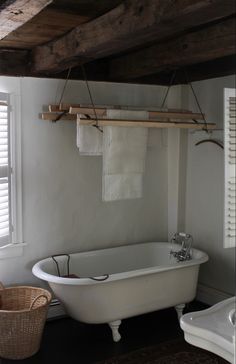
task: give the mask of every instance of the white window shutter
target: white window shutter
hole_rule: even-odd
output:
[[[236,245],[236,180],[236,114],[236,89],[225,89],[224,102],[224,144],[225,148],[224,152],[225,172],[225,202],[224,225],[224,247],[226,248],[235,247]]]
[[[9,135],[9,113],[7,101],[7,95],[0,93],[0,246],[4,245],[10,242],[10,210],[9,206],[10,202],[10,182],[9,184],[10,176],[10,164],[9,162],[10,158]]]

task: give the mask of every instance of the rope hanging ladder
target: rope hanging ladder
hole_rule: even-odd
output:
[[[81,66],[82,70],[85,82],[86,82],[86,84],[89,95],[92,107],[93,107],[94,115],[96,120],[96,124],[92,125],[95,127],[101,132],[103,132],[103,130],[99,127],[98,123],[98,119],[96,110],[93,100],[91,91],[89,86],[87,77],[86,73],[85,68],[82,64]]]
[[[106,118],[107,114],[107,109],[112,108],[121,110],[123,107],[105,106],[95,106],[91,90],[89,84],[85,68],[82,64],[81,67],[82,74],[87,88],[90,101],[90,105],[72,104],[64,104],[62,103],[64,95],[69,79],[71,72],[71,68],[69,68],[60,98],[59,105],[49,105],[49,112],[42,113],[42,119],[56,122],[62,119],[65,120],[77,120],[77,115],[80,114],[80,125],[89,125],[94,127],[101,132],[103,132],[102,127],[107,126],[145,127],[152,128],[168,128],[172,127],[177,128],[197,129],[204,130],[208,133],[210,129],[215,129],[215,123],[207,123],[196,94],[192,85],[189,81],[186,70],[184,70],[186,82],[190,86],[199,109],[200,113],[194,113],[190,111],[182,110],[163,110],[171,87],[173,85],[176,78],[177,70],[174,70],[171,76],[169,85],[165,94],[160,108],[156,109],[148,110],[149,118],[144,120],[128,120],[110,119]],[[131,110],[132,112],[132,108],[124,107],[124,109]],[[204,121],[199,123],[197,119]],[[189,122],[188,120],[192,120],[194,122]],[[134,111],[138,111],[137,107]]]
[[[187,83],[190,87],[194,96],[196,102],[201,115],[202,115],[203,121],[204,119],[205,128],[202,129],[205,130],[208,134],[209,132],[206,119],[201,107],[198,99],[192,84],[189,80],[189,79],[186,69],[184,69],[185,78]],[[197,122],[194,118],[193,121]]]
[[[60,98],[59,105],[61,104],[64,96],[65,91],[69,78],[71,72],[71,68],[69,68],[67,74],[67,75],[62,91]],[[51,121],[56,122],[60,120],[65,116],[67,112],[65,111],[61,112],[54,120]]]

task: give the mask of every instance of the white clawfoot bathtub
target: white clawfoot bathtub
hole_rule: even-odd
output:
[[[121,337],[118,330],[122,319],[169,307],[175,306],[180,319],[185,303],[192,301],[195,297],[200,265],[208,260],[207,254],[192,248],[192,259],[184,262],[178,262],[170,253],[172,245],[168,243],[153,243],[134,244],[101,250],[70,254],[70,273],[80,278],[69,278],[59,277],[57,266],[51,257],[43,260],[34,265],[33,274],[39,278],[48,282],[55,295],[64,306],[68,314],[73,318],[82,322],[95,324],[106,323],[111,327],[114,341],[119,341]],[[64,276],[67,272],[67,256],[57,257],[60,274]],[[95,277],[101,281],[94,280]]]

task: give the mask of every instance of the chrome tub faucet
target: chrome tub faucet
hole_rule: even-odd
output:
[[[177,260],[179,262],[190,260],[192,259],[192,254],[191,250],[193,243],[193,237],[189,234],[181,232],[182,233],[175,233],[171,240],[172,246],[170,253],[170,257],[171,256],[173,255]],[[172,248],[174,248],[174,244],[179,245],[177,246],[181,245],[181,248],[178,250],[177,251]]]

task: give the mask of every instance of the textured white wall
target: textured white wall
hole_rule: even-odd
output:
[[[135,200],[104,203],[101,198],[102,162],[101,157],[81,157],[75,145],[76,135],[75,122],[61,121],[56,124],[46,121],[39,120],[38,114],[42,112],[42,107],[59,100],[63,82],[55,80],[28,78],[14,78],[0,77],[0,91],[21,93],[22,108],[22,146],[23,178],[23,221],[24,241],[28,244],[22,257],[0,260],[0,278],[5,284],[22,283],[40,283],[31,275],[31,269],[34,263],[44,257],[58,253],[82,251],[112,246],[125,243],[131,243],[155,240],[163,241],[167,240],[167,152],[166,133],[161,131],[153,130],[148,151],[144,187],[144,195],[142,199]],[[140,106],[159,106],[165,89],[157,86],[145,86],[98,83],[90,83],[95,103]],[[89,98],[84,82],[70,81],[66,90],[64,101],[83,103],[89,103]],[[176,100],[179,96],[179,88],[171,91],[169,106],[175,107]]]
[[[195,246],[207,252],[210,259],[208,263],[201,266],[199,282],[205,285],[230,294],[235,294],[235,249],[223,249],[223,242],[224,197],[224,151],[213,144],[203,144],[199,146],[195,146],[195,142],[208,136],[202,132],[197,132],[193,133],[189,132],[188,145],[187,172],[186,218],[186,230],[194,236],[195,240]],[[223,100],[225,87],[235,87],[235,76],[208,80],[194,83],[193,85],[203,110],[205,112],[208,121],[217,123],[218,128],[223,128]],[[197,106],[189,90],[189,104],[191,109],[197,110]],[[213,132],[212,138],[223,140],[223,131]]]
[[[54,253],[88,250],[121,244],[153,240],[166,240],[169,232],[177,227],[193,234],[196,246],[207,252],[211,260],[201,267],[200,283],[230,293],[234,293],[234,285],[235,249],[223,249],[223,152],[214,145],[208,144],[195,147],[195,142],[206,135],[202,133],[189,134],[187,147],[185,132],[178,133],[175,148],[172,144],[167,147],[168,142],[176,131],[171,132],[152,130],[148,152],[144,188],[144,197],[139,200],[105,203],[101,202],[101,170],[102,162],[100,157],[80,157],[75,145],[75,122],[61,121],[56,124],[40,120],[37,115],[42,111],[42,107],[59,100],[63,85],[63,81],[29,78],[24,79],[0,77],[0,91],[21,94],[22,106],[23,198],[24,240],[28,244],[21,258],[0,260],[0,278],[5,284],[20,283],[38,283],[31,274],[32,265],[38,260]],[[95,103],[140,106],[159,106],[165,90],[161,87],[98,83],[90,83]],[[234,87],[234,76],[194,83],[194,87],[209,121],[216,121],[219,127],[223,127],[223,87]],[[64,101],[75,102],[90,102],[84,82],[69,81]],[[168,106],[176,107],[180,100],[180,88],[175,88],[171,92]],[[190,93],[183,90],[183,106],[186,106],[188,95],[190,100],[190,108],[198,110]],[[222,139],[222,131],[213,135]],[[178,153],[176,161],[170,157]]]

